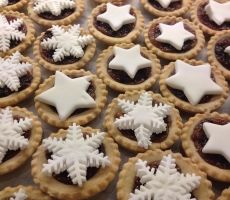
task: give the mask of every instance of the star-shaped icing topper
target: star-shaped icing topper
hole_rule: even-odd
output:
[[[141,55],[140,49],[140,45],[135,45],[135,46],[129,49],[125,49],[118,47],[115,46],[113,49],[115,57],[110,61],[109,66],[110,69],[121,70],[127,73],[128,76],[133,79],[138,71],[139,70],[143,68],[150,67],[151,65],[151,61],[145,58]]]
[[[230,123],[224,125],[220,125],[207,122],[203,123],[203,129],[205,133],[208,138],[208,141],[202,150],[203,153],[214,154],[219,154],[223,156],[230,162]]]
[[[173,25],[169,25],[161,23],[159,24],[159,28],[161,32],[161,33],[156,39],[157,41],[170,44],[171,45],[178,50],[181,50],[183,46],[185,41],[190,40],[195,38],[195,35],[184,28],[184,24],[183,22],[179,22]]]
[[[106,4],[107,8],[106,12],[101,14],[97,16],[97,20],[109,24],[111,28],[115,31],[119,30],[122,26],[128,24],[133,23],[137,20],[136,19],[133,15],[130,14],[131,5],[117,6],[110,3],[108,3]]]
[[[181,1],[179,0],[155,0],[164,8],[168,8],[171,3],[174,2]]]
[[[230,55],[230,46],[229,46],[225,48],[224,52]]]
[[[202,65],[194,66],[184,62],[178,59],[175,63],[175,74],[170,77],[166,79],[166,84],[171,87],[175,89],[182,90],[190,103],[194,105],[198,104],[202,98],[206,95],[216,95],[222,93],[223,89],[218,85],[211,79],[211,66],[207,63]]]
[[[220,3],[216,1],[212,0],[209,0],[209,2],[207,6],[206,4],[205,10],[210,19],[214,21],[217,25],[221,25],[225,22],[229,22],[230,20],[230,3],[229,1],[224,3]]]
[[[91,77],[89,76],[85,76],[77,78],[73,78],[73,79],[65,75],[64,73],[57,71],[55,75],[55,82],[54,87],[51,88],[42,93],[35,97],[37,101],[38,100],[49,105],[56,107],[58,114],[60,119],[63,120],[67,119],[76,109],[85,108],[91,108],[96,106],[95,102],[93,98],[87,93],[87,90],[90,84]]]

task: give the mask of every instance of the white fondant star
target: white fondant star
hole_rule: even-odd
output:
[[[225,48],[224,52],[230,55],[230,46],[229,46]]]
[[[205,133],[208,138],[208,141],[201,151],[204,153],[215,154],[219,154],[223,156],[230,162],[230,123],[229,123],[225,125],[219,125],[207,122],[206,122],[204,123],[203,124],[203,129]]]
[[[42,93],[37,96],[36,95],[36,99],[40,101],[53,106],[56,107],[58,114],[60,119],[63,120],[67,119],[76,109],[83,108],[90,108],[95,107],[95,102],[93,98],[86,92],[90,84],[91,77],[90,76],[86,76],[78,78],[74,78],[72,79],[64,74],[64,73],[57,71],[55,75],[55,82],[54,87],[53,87]]]
[[[159,28],[161,32],[161,36],[160,34],[156,39],[157,41],[170,44],[171,45],[178,50],[181,50],[183,46],[185,41],[190,40],[195,38],[195,35],[188,31],[184,28],[184,24],[183,22],[179,22],[173,25],[169,25],[161,23],[159,24]]]
[[[175,89],[178,89],[183,91],[189,102],[193,105],[195,105],[199,103],[203,96],[208,95],[214,95],[219,94],[222,92],[222,88],[214,82],[211,78],[211,67],[208,63],[201,65],[197,66],[193,66],[180,60],[177,60],[175,64],[175,71],[176,69],[175,75],[173,75],[167,79],[166,80],[166,84]]]
[[[115,56],[111,61],[109,64],[109,68],[112,69],[121,70],[126,72],[129,77],[133,79],[135,76],[138,70],[142,69],[143,68],[150,67],[151,65],[151,61],[143,57],[140,52],[140,45],[135,45],[135,46],[129,49],[125,49],[118,47],[114,47],[113,50]]]
[[[111,28],[115,31],[119,30],[123,25],[133,23],[137,20],[136,19],[133,15],[130,14],[131,5],[117,6],[110,3],[108,3],[106,4],[107,8],[106,12],[101,14],[97,16],[97,20],[109,24]]]
[[[230,21],[230,2],[222,3],[217,2],[213,0],[209,0],[209,2],[207,6],[206,4],[205,10],[210,19],[216,23],[217,25],[221,25],[225,22]]]
[[[155,0],[164,8],[168,8],[168,7],[172,2],[176,2],[181,0]]]

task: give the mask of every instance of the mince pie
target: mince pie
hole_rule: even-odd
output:
[[[1,0],[0,3],[0,11],[16,10],[18,10],[22,8],[27,4],[29,0]]]

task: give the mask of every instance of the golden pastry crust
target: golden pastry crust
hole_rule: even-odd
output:
[[[18,10],[22,8],[27,4],[29,0],[20,0],[16,3],[11,5],[5,6],[0,8],[0,11],[13,11]]]
[[[223,90],[222,94],[218,95],[213,95],[209,102],[205,103],[200,103],[196,105],[193,105],[188,102],[181,99],[175,96],[170,90],[166,83],[166,79],[170,77],[170,75],[174,72],[175,68],[175,62],[171,62],[170,64],[164,67],[160,76],[160,80],[159,82],[160,88],[162,95],[168,99],[168,101],[172,102],[176,107],[180,108],[180,109],[190,113],[206,112],[214,110],[222,106],[227,98],[228,96],[228,92],[229,90],[228,85],[220,71],[218,70],[216,66],[212,65],[211,67],[212,73],[214,80]],[[204,64],[204,62],[203,61],[191,60],[185,60],[183,61],[187,63],[195,66]]]
[[[42,49],[41,44],[41,40],[46,32],[43,32],[36,40],[34,43],[33,52],[35,58],[41,66],[42,66],[48,70],[52,71],[63,70],[74,70],[82,68],[92,59],[95,53],[96,49],[96,42],[95,40],[88,45],[84,51],[84,55],[77,61],[71,64],[54,64],[49,62],[45,59],[43,57],[41,53]],[[81,28],[81,33],[84,34],[90,34],[82,29]],[[68,25],[70,26],[61,26],[64,27],[66,29],[70,28],[72,26]]]
[[[200,20],[199,20],[197,12],[200,5],[202,5],[208,2],[208,0],[196,0],[196,3],[193,4],[191,11],[191,18],[194,23],[200,27],[203,32],[209,35],[214,35],[219,32],[221,32],[224,30],[220,31],[212,29],[209,27],[200,22]],[[218,2],[223,3],[229,1],[227,0],[217,0]]]
[[[208,48],[207,46],[208,52],[208,61],[212,64],[218,67],[222,72],[225,78],[229,80],[230,78],[230,70],[229,70],[226,68],[217,60],[215,50],[216,43],[223,39],[228,38],[230,39],[230,30],[226,31],[223,31],[219,33],[212,37],[208,44]]]
[[[34,35],[35,35],[35,31],[33,23],[25,14],[17,12],[9,11],[4,11],[0,13],[3,15],[10,16],[22,19],[24,24],[26,27],[27,33],[26,31],[26,36],[18,45],[13,48],[12,48],[5,52],[0,51],[0,57],[3,57],[7,55],[11,55],[13,53],[17,51],[21,52],[23,51],[31,45],[35,38]]]
[[[205,41],[204,36],[201,30],[194,24],[188,20],[180,17],[177,18],[173,16],[166,16],[168,17],[164,17],[158,18],[150,22],[147,26],[144,31],[144,34],[145,42],[147,46],[152,52],[160,57],[168,60],[185,59],[193,58],[194,57],[201,51],[205,44]],[[154,45],[151,41],[149,37],[149,30],[154,27],[158,25],[160,23],[176,23],[178,22],[182,22],[188,26],[189,28],[193,30],[196,37],[196,44],[193,48],[188,51],[180,53],[176,52],[177,53],[166,52],[160,49]]]
[[[146,10],[153,15],[158,17],[173,16],[179,16],[183,15],[187,12],[191,5],[193,1],[191,0],[182,0],[182,4],[181,8],[173,10],[174,11],[166,11],[160,10],[156,8],[149,3],[149,0],[140,0],[140,1]]]
[[[31,162],[32,168],[32,174],[34,182],[39,185],[40,189],[45,192],[54,197],[60,199],[67,199],[71,200],[82,199],[87,199],[92,196],[104,190],[113,179],[119,167],[120,159],[120,155],[117,144],[110,137],[106,136],[103,141],[103,145],[105,149],[105,155],[110,159],[110,165],[104,168],[100,168],[98,172],[94,176],[88,180],[80,187],[77,185],[67,185],[60,182],[51,176],[47,176],[42,173],[42,165],[47,162],[45,151],[44,147],[41,145],[33,156],[32,163]],[[67,131],[62,129],[50,136],[54,137],[61,138],[65,137]],[[83,134],[91,134],[96,132],[98,130],[87,127],[82,129]]]
[[[50,27],[53,25],[66,25],[71,24],[74,22],[83,14],[84,10],[84,0],[75,0],[76,6],[76,8],[74,12],[70,15],[62,19],[56,20],[49,20],[41,17],[33,10],[34,0],[31,0],[28,5],[28,14],[32,20],[38,24],[43,26],[46,27]]]
[[[201,177],[200,184],[198,188],[194,190],[193,194],[197,200],[213,200],[214,196],[214,193],[213,193],[211,188],[212,186],[211,182],[207,179],[206,174],[201,171],[194,163],[192,163],[190,159],[184,157],[183,158],[181,154],[177,153],[173,153],[170,151],[162,151],[158,149],[154,150],[156,151],[150,151],[150,150],[144,153],[140,154],[139,154],[135,157],[129,159],[127,163],[125,164],[124,165],[119,175],[119,179],[117,185],[117,199],[120,200],[125,200],[129,199],[129,195],[132,191],[135,180],[136,174],[135,164],[138,160],[139,159],[146,160],[148,164],[149,163],[156,161],[160,161],[163,157],[164,156],[170,154],[176,159],[176,163],[183,173],[192,173]]]
[[[9,198],[14,197],[13,195],[14,193],[19,191],[19,189],[24,189],[28,197],[28,199],[33,200],[52,200],[52,198],[45,194],[37,188],[30,186],[25,186],[19,185],[15,187],[6,187],[4,190],[0,191],[0,195],[1,199],[11,199]]]
[[[230,198],[230,189],[226,189],[222,192],[221,196],[216,200],[229,200]]]
[[[182,145],[186,155],[191,158],[194,163],[196,162],[200,169],[207,173],[208,176],[211,177],[216,180],[225,182],[229,182],[230,180],[230,170],[226,169],[222,169],[213,165],[210,164],[203,159],[199,154],[191,138],[192,135],[195,127],[202,121],[206,119],[219,118],[217,119],[221,118],[226,119],[230,121],[230,116],[226,114],[222,114],[216,112],[212,113],[197,114],[193,117],[188,120],[184,125],[183,129],[182,130],[181,141],[182,139]]]
[[[24,108],[14,107],[10,107],[11,111],[12,109],[13,116],[18,116],[23,118],[27,117],[31,119],[32,119],[32,126],[28,145],[25,149],[22,150],[13,157],[11,159],[7,160],[4,162],[0,163],[0,175],[6,174],[13,171],[14,170],[20,166],[27,160],[29,159],[29,158],[33,153],[36,149],[40,142],[42,138],[42,129],[41,124],[37,117],[32,113],[28,111],[28,110]]]
[[[87,110],[81,113],[72,115],[64,121],[61,121],[57,113],[47,104],[43,103],[36,99],[36,96],[49,89],[54,86],[55,75],[52,75],[41,84],[35,94],[35,107],[37,111],[39,116],[47,123],[53,126],[62,128],[70,126],[73,122],[77,124],[82,125],[86,124],[91,121],[98,115],[99,115],[101,111],[105,105],[107,98],[107,93],[106,87],[102,80],[98,78],[90,72],[89,71],[79,70],[64,70],[63,73],[67,75],[72,77],[91,76],[92,78],[92,83],[95,89],[96,99],[95,98],[96,106],[97,107],[87,109]]]
[[[99,14],[101,9],[107,5],[104,3],[97,6],[97,7],[93,9],[92,13],[88,20],[88,28],[90,33],[94,35],[94,37],[101,41],[111,45],[113,44],[120,43],[129,43],[137,39],[144,27],[144,18],[139,10],[133,7],[130,8],[134,11],[136,19],[135,26],[134,28],[130,33],[123,37],[114,37],[108,36],[99,31],[94,25],[94,18]],[[122,4],[118,2],[116,2],[119,4]]]
[[[122,3],[126,0],[93,0],[97,3],[105,3],[109,2],[118,3]]]
[[[5,97],[1,97],[0,100],[0,107],[12,106],[17,104],[27,98],[30,97],[37,88],[39,84],[41,79],[41,75],[40,68],[37,63],[34,62],[31,58],[22,56],[21,62],[27,62],[31,64],[32,64],[32,70],[31,75],[33,78],[31,83],[30,86],[26,87],[25,89],[18,92],[14,92],[11,94]]]
[[[119,99],[125,99],[133,101],[137,101],[140,95],[140,94],[145,91],[130,91],[132,92],[127,92],[124,94],[120,94],[117,98],[113,99],[111,103],[108,107],[106,111],[104,123],[104,126],[108,132],[114,139],[118,144],[127,149],[131,151],[138,152],[143,152],[147,150],[143,148],[138,145],[137,141],[133,140],[130,139],[124,136],[114,124],[115,119],[117,113],[121,113],[121,110],[117,103],[118,98]],[[170,119],[171,121],[167,138],[163,141],[159,143],[153,142],[150,146],[149,144],[149,149],[153,150],[158,149],[166,149],[170,148],[179,137],[181,133],[182,121],[180,116],[178,110],[174,108],[175,107],[164,98],[158,94],[155,94],[151,92],[148,92],[152,95],[153,101],[165,103],[171,106],[172,106],[172,110],[170,114]]]
[[[112,79],[107,70],[108,68],[108,62],[110,58],[114,55],[113,50],[114,46],[110,46],[110,47],[104,50],[99,56],[96,63],[97,74],[104,82],[107,85],[111,88],[117,91],[122,92],[133,90],[146,90],[153,86],[156,82],[159,77],[160,71],[161,66],[159,61],[155,55],[150,52],[147,48],[143,47],[139,48],[141,49],[141,54],[152,62],[151,67],[151,72],[149,78],[143,82],[139,84],[128,84],[120,83],[113,79]],[[124,44],[120,44],[114,45],[125,49],[133,48],[131,47],[136,46],[132,43],[128,44],[122,43]]]

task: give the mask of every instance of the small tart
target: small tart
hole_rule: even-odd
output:
[[[171,147],[178,138],[180,134],[182,124],[180,116],[178,110],[174,108],[174,106],[165,99],[158,94],[155,94],[151,92],[137,91],[133,91],[131,92],[126,92],[125,94],[121,94],[111,102],[107,109],[104,122],[104,126],[108,132],[115,140],[118,144],[127,149],[136,152],[143,152],[147,149],[151,149],[153,150],[158,148],[161,149],[167,149]],[[166,131],[160,132],[162,133],[157,133],[151,132],[151,137],[148,142],[148,147],[143,147],[138,144],[137,139],[134,134],[134,131],[129,128],[120,130],[115,124],[115,119],[124,116],[124,112],[118,104],[118,100],[124,100],[128,103],[137,102],[143,94],[148,98],[145,98],[146,102],[152,99],[153,107],[157,104],[164,104],[168,106],[171,106],[170,113],[167,117],[164,118],[166,125],[167,123]],[[142,119],[148,123],[149,119],[148,117]],[[146,116],[150,114],[146,112]],[[145,117],[142,114],[141,117]],[[151,108],[148,107],[150,111]]]
[[[175,73],[176,63],[179,62],[177,61],[175,62],[171,62],[169,65],[165,66],[165,67],[160,76],[160,80],[159,83],[161,92],[164,97],[165,97],[177,107],[182,110],[190,113],[205,112],[214,110],[222,106],[227,98],[228,96],[228,85],[224,78],[222,74],[217,68],[215,65],[211,65],[211,75],[212,84],[217,85],[218,85],[218,87],[222,88],[222,92],[219,93],[221,94],[211,95],[203,95],[202,99],[197,103],[192,104],[189,101],[182,90],[171,88],[166,82],[168,78],[172,77]],[[178,61],[192,66],[193,67],[197,67],[201,66],[206,65],[203,61],[191,60]],[[216,93],[215,89],[210,88]],[[208,79],[210,75],[207,74]],[[197,79],[202,82],[203,80]],[[192,92],[191,88],[189,92]],[[189,89],[188,85],[187,88]]]
[[[191,12],[191,17],[193,22],[199,26],[202,30],[203,32],[209,35],[213,35],[219,32],[230,29],[230,22],[225,22],[221,25],[217,25],[214,21],[210,20],[209,16],[206,14],[205,10],[205,6],[208,5],[209,1],[210,0],[197,0],[193,5]],[[214,0],[215,2],[224,3],[229,2],[228,0]]]
[[[111,3],[104,4],[106,3],[98,5],[96,8],[94,8],[90,17],[89,16],[88,24],[88,28],[90,33],[94,35],[97,39],[108,44],[124,43],[128,43],[133,41],[137,39],[144,27],[144,18],[139,10],[131,6],[129,14],[130,15],[135,17],[135,22],[133,22],[128,24],[126,23],[121,26],[122,27],[117,30],[113,30],[109,24],[104,22],[99,21],[97,20],[97,16],[104,14],[107,10],[107,5]],[[118,1],[119,2],[114,2],[113,6],[114,5],[119,7],[120,6],[130,6],[128,5],[122,5],[124,4]],[[116,19],[116,15],[121,15],[121,11],[115,11],[117,12],[113,12],[114,16],[112,19]],[[125,17],[121,19],[125,19]]]
[[[22,191],[26,194],[27,198],[31,200],[52,200],[52,198],[47,195],[36,188],[31,186],[26,186],[18,185],[20,186],[12,187],[6,187],[4,190],[0,191],[0,195],[2,199],[5,199],[16,198],[14,194],[21,190]],[[19,197],[20,199],[20,196]]]
[[[128,161],[123,167],[119,175],[119,179],[117,185],[117,199],[119,200],[136,199],[134,198],[130,198],[130,193],[134,193],[135,186],[138,182],[137,174],[136,164],[139,159],[147,162],[147,166],[151,165],[155,168],[159,166],[160,162],[164,157],[164,156],[171,155],[174,160],[175,158],[176,166],[180,173],[187,174],[192,174],[200,177],[200,182],[199,187],[192,191],[192,195],[198,200],[213,200],[214,194],[211,189],[212,185],[210,181],[207,178],[205,173],[200,170],[194,163],[192,163],[190,159],[183,157],[178,153],[173,153],[170,151],[162,151],[158,149],[154,151],[148,151],[144,153],[139,154],[135,157],[129,159]],[[165,194],[166,188],[171,186],[166,184],[162,189]],[[169,198],[175,191],[180,191],[172,189],[169,194]],[[139,193],[145,195],[145,191],[149,191],[150,188],[142,191]],[[148,195],[139,198],[144,200],[147,199]],[[149,178],[150,174],[155,173],[153,171],[145,176]],[[143,170],[140,174],[144,175],[147,172]],[[151,180],[143,178],[143,179],[146,182]],[[185,186],[186,190],[191,187],[192,183],[190,186],[186,187]],[[177,185],[177,182],[173,183]],[[177,189],[182,186],[178,186]],[[174,184],[169,181],[169,183]],[[166,166],[170,163],[167,163]],[[156,188],[158,189],[157,184]],[[163,194],[160,191],[158,192]],[[147,169],[148,171],[151,169]],[[185,191],[184,189],[183,187],[183,191]],[[172,169],[171,174],[173,170]]]
[[[111,46],[102,52],[99,56],[96,63],[97,74],[104,82],[107,85],[111,88],[117,91],[123,92],[131,90],[146,90],[153,86],[158,78],[160,73],[160,67],[161,69],[160,63],[156,56],[144,47],[140,47],[140,53],[139,60],[144,58],[152,62],[147,66],[149,67],[145,67],[138,70],[135,75],[134,78],[130,78],[126,72],[122,70],[115,70],[109,68],[109,62],[115,57],[114,52],[114,48],[117,47],[124,49],[130,50],[138,46],[131,43],[129,44],[122,43],[124,44],[118,44],[114,46]],[[127,63],[131,62],[128,60],[134,59],[131,55],[130,58],[126,57]],[[123,55],[124,57],[127,55]],[[147,62],[146,60],[143,61]],[[130,66],[133,67],[135,66]]]
[[[169,60],[183,59],[188,58],[192,58],[196,56],[201,50],[204,46],[205,45],[205,41],[204,36],[202,32],[198,27],[188,20],[186,19],[181,18],[177,18],[173,16],[169,17],[164,17],[156,19],[149,23],[145,29],[144,34],[145,42],[148,48],[155,54],[162,58]],[[159,37],[159,36],[163,35],[161,32],[160,28],[161,24],[166,24],[163,26],[171,25],[169,26],[178,25],[183,22],[183,28],[180,29],[180,32],[182,31],[186,31],[186,34],[191,34],[195,37],[192,39],[187,39],[186,41],[186,36],[184,36],[184,33],[180,33],[181,41],[182,39],[183,41],[183,45],[180,50],[176,48],[167,42],[162,43],[164,42],[157,41]],[[176,34],[179,30],[177,27],[173,30],[176,32],[171,34]],[[169,39],[177,40],[178,35],[173,38],[171,36]],[[171,27],[172,30],[174,29]],[[168,37],[170,36],[169,34]]]
[[[230,80],[230,54],[226,53],[225,50],[226,48],[230,46],[230,30],[228,31],[223,31],[219,33],[212,37],[208,44],[208,58],[209,62],[218,67],[222,72],[226,79]]]
[[[0,11],[1,11],[5,10],[3,11],[14,10],[18,10],[22,8],[27,4],[29,0],[5,0],[6,4],[2,5],[2,8],[0,4]]]
[[[96,137],[95,133],[99,134],[99,130],[93,129],[89,127],[86,128],[80,127],[82,135],[80,137],[84,137],[85,141],[90,136],[91,141],[86,144],[91,145],[97,148],[99,140],[102,147],[104,153],[106,157],[110,162],[107,166],[101,167],[101,161],[99,161],[98,165],[100,168],[97,169],[96,174],[95,172],[83,181],[82,185],[70,183],[65,183],[58,180],[53,175],[49,176],[42,172],[43,168],[43,164],[47,163],[47,157],[44,143],[39,147],[37,151],[33,156],[32,163],[32,175],[35,183],[39,185],[40,189],[51,196],[60,199],[67,199],[71,200],[80,199],[87,199],[92,196],[104,190],[113,179],[118,169],[120,161],[120,155],[117,144],[109,137],[105,135],[104,138]],[[71,127],[67,130],[62,129],[55,133],[51,135],[51,138],[63,138],[65,142],[66,136],[68,139],[68,133],[71,129]],[[83,168],[88,168],[87,174],[96,167],[89,169],[85,164],[89,162],[87,161],[83,165],[84,161],[79,161],[80,166],[82,174],[77,172],[77,177],[85,175]],[[83,149],[79,151],[84,151],[91,150],[93,147],[87,148],[82,146]],[[74,137],[73,134],[72,139],[81,141],[79,135]],[[74,131],[79,131],[75,124],[72,128],[74,135]],[[89,158],[92,159],[91,163],[94,162],[93,156]],[[64,175],[66,180],[68,173]],[[56,146],[54,142],[52,146]],[[82,160],[86,160],[82,156]],[[75,159],[74,154],[72,159]],[[69,165],[68,168],[72,168]],[[72,176],[73,174],[76,172],[72,172]],[[69,147],[72,145],[74,144],[70,144]],[[73,148],[76,152],[77,150]],[[67,153],[69,151],[66,149]],[[96,159],[95,162],[98,162]]]
[[[225,189],[222,193],[220,197],[217,198],[217,200],[226,200],[230,199],[230,189]]]
[[[13,171],[17,168],[21,166],[33,153],[36,149],[40,142],[42,137],[42,132],[41,123],[35,115],[24,108],[14,107],[9,107],[0,110],[1,114],[0,124],[3,120],[1,127],[11,129],[12,139],[8,135],[7,139],[11,145],[18,145],[13,147],[18,150],[9,150],[7,146],[2,145],[1,156],[4,155],[0,164],[0,175],[6,174]],[[17,127],[11,125],[14,121],[11,120],[18,120]],[[24,130],[29,126],[32,126],[28,130]],[[25,140],[28,140],[27,144],[25,146]],[[24,147],[23,149],[20,149],[20,145]],[[0,135],[4,133],[4,131],[1,131]],[[4,135],[2,135],[1,139],[4,139]],[[21,130],[21,134],[17,132]],[[12,146],[8,147],[12,149]],[[21,137],[22,132],[23,134]],[[20,139],[19,135],[21,136]],[[25,137],[22,136],[25,135]]]
[[[51,125],[58,127],[68,127],[70,124],[75,123],[82,125],[87,123],[91,121],[98,115],[99,115],[102,109],[105,105],[107,98],[107,92],[106,87],[102,80],[98,78],[90,72],[89,71],[79,70],[66,70],[62,72],[67,76],[71,78],[77,78],[86,76],[87,77],[91,77],[91,86],[93,87],[88,87],[89,91],[89,93],[91,92],[94,97],[95,105],[94,107],[83,109],[76,110],[75,112],[71,114],[71,116],[64,120],[61,120],[57,112],[54,108],[47,104],[43,103],[40,101],[35,97],[35,108],[36,108],[39,115],[44,121]],[[35,94],[36,97],[40,94],[45,92],[50,89],[54,87],[55,75],[52,75],[41,84]],[[64,101],[64,97],[60,97],[62,101],[63,99]],[[78,92],[79,94],[79,91],[75,91]],[[72,91],[71,89],[70,92]],[[83,97],[85,96],[84,94]]]
[[[0,107],[3,107],[15,105],[27,98],[30,97],[37,88],[40,82],[41,76],[40,68],[39,67],[31,58],[22,56],[19,52],[17,52],[12,55],[4,58],[0,58],[0,69],[1,73],[0,75],[0,79],[2,82],[2,87],[0,87]],[[7,66],[11,66],[7,68],[9,69],[2,69]],[[14,88],[8,88],[9,85]],[[17,86],[15,89],[15,85]],[[30,67],[27,66],[30,65]]]
[[[32,22],[25,14],[17,12],[8,11],[4,11],[0,13],[1,17],[2,15],[0,22],[0,26],[5,32],[1,36],[1,41],[5,43],[1,44],[0,42],[1,49],[0,50],[0,56],[2,57],[6,55],[9,55],[17,51],[23,52],[26,48],[28,48],[34,40],[35,31],[34,26]],[[21,41],[15,40],[13,39],[16,38],[21,38]],[[11,22],[11,24],[8,23]]]
[[[66,25],[71,24],[77,20],[83,13],[84,9],[84,0],[74,0],[75,4],[75,8],[70,8],[62,9],[62,6],[67,4],[67,2],[61,4],[63,0],[58,0],[54,3],[56,3],[60,4],[58,5],[55,4],[55,8],[57,6],[60,10],[61,14],[57,15],[56,13],[55,15],[51,13],[52,8],[51,7],[50,11],[46,11],[42,12],[46,3],[47,4],[50,2],[44,1],[40,1],[38,5],[39,6],[40,4],[40,8],[37,10],[41,10],[41,12],[39,13],[34,10],[34,4],[35,6],[37,0],[31,0],[28,5],[28,14],[32,20],[40,25],[47,27],[51,27],[53,25]],[[53,2],[49,3],[52,4]]]
[[[88,32],[80,28],[80,25],[70,25],[68,26],[54,26],[41,34],[35,41],[33,51],[35,58],[38,62],[42,66],[51,71],[70,69],[79,69],[83,67],[91,60],[95,53],[96,47],[96,42],[92,36],[88,34]],[[66,43],[61,46],[64,46],[60,48],[58,60],[54,60],[56,46],[48,42],[52,43],[51,38],[55,39],[55,44],[60,44],[63,40],[59,35],[63,32],[68,33],[68,31],[74,29],[75,36],[70,36],[75,41],[75,45],[73,45],[73,41],[68,38],[69,44],[67,48]],[[46,42],[47,49],[41,46],[43,41],[47,41]],[[80,31],[80,35],[76,37],[76,32]],[[69,53],[69,56],[65,56],[65,53]],[[54,32],[56,33],[56,38],[53,33]],[[79,50],[82,49],[82,52]],[[60,41],[58,40],[60,37]],[[76,49],[73,48],[76,47]]]
[[[165,8],[161,6],[161,4],[155,0],[143,0],[139,1],[141,2],[145,9],[153,15],[158,17],[171,16],[179,16],[183,15],[187,12],[191,5],[192,1],[193,0],[186,0],[170,1],[170,4],[166,7]]]

